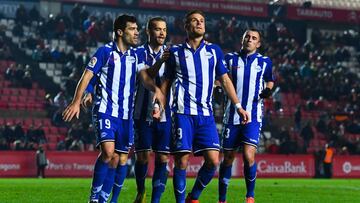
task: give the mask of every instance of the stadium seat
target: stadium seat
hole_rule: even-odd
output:
[[[19,90],[19,94],[22,96],[27,96],[28,94],[28,90],[24,88],[20,88]]]
[[[27,118],[24,120],[24,124],[27,126],[29,126],[33,125],[33,119],[31,118]]]
[[[6,95],[10,95],[11,93],[11,89],[9,88],[3,88],[2,90],[2,94]]]
[[[6,122],[5,118],[0,118],[0,126],[2,126],[6,124]]]
[[[4,101],[0,100],[0,109],[6,109],[8,106],[6,101]]]
[[[57,143],[48,143],[47,145],[47,149],[50,150],[55,151],[56,149]]]
[[[59,132],[58,133],[58,128],[56,127],[50,126],[52,127],[49,127],[51,135],[52,134],[58,134]]]

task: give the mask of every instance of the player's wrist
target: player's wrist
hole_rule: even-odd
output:
[[[239,103],[236,103],[235,105],[236,109],[237,109],[241,110],[242,108],[240,101]]]

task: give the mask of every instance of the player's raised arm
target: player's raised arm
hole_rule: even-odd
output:
[[[63,116],[63,120],[67,122],[71,121],[74,116],[76,116],[76,118],[79,118],[80,109],[81,99],[84,92],[90,81],[93,76],[93,72],[87,69],[83,72],[83,74],[77,85],[76,89],[75,94],[72,101],[67,107],[64,111],[62,115]]]

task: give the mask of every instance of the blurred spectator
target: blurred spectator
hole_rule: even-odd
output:
[[[307,150],[309,146],[309,144],[311,140],[312,138],[313,140],[314,134],[314,133],[312,129],[312,126],[310,121],[308,121],[305,126],[301,131],[300,135],[303,139],[304,143],[303,145],[303,149],[302,151],[303,153],[307,153]]]
[[[40,16],[39,12],[36,7],[35,5],[34,5],[29,12],[29,20],[32,21],[38,21],[40,20]]]
[[[39,148],[36,153],[36,157],[37,173],[37,177],[40,178],[45,178],[45,169],[48,164],[47,158],[44,150],[42,146],[40,144]]]
[[[298,132],[300,132],[301,128],[302,116],[301,109],[301,105],[298,105],[296,108],[294,115],[295,129]]]
[[[27,24],[28,20],[27,12],[23,4],[20,4],[16,11],[15,16],[15,21],[18,25],[18,23],[25,25]]]

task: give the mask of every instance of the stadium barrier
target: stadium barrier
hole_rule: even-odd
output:
[[[311,155],[271,155],[259,154],[256,158],[258,166],[258,177],[297,177],[310,178],[315,175],[315,158]],[[45,172],[47,177],[92,177],[93,165],[97,156],[97,152],[46,152],[48,161],[48,165]],[[36,177],[36,171],[35,152],[23,151],[2,151],[0,158],[0,177]],[[334,177],[345,178],[360,178],[360,156],[335,156],[333,168],[334,170]],[[195,177],[202,164],[202,157],[191,157],[187,171],[188,177]],[[241,155],[239,154],[233,165],[233,175],[236,177],[241,177],[243,173],[243,167]],[[154,161],[149,161],[149,176],[153,175],[154,165]],[[169,165],[170,177],[172,174],[173,162],[171,159]]]

